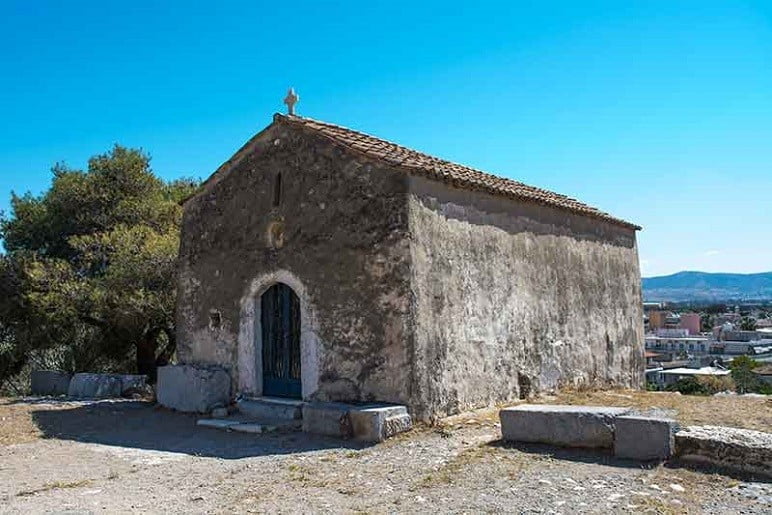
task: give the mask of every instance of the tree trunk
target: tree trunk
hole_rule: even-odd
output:
[[[158,355],[156,359],[156,366],[158,367],[168,365],[173,356],[176,351],[176,336],[173,328],[167,326],[162,328],[162,331],[167,335],[167,343],[163,350]]]
[[[157,371],[156,364],[156,354],[158,346],[157,338],[162,328],[152,328],[147,331],[142,339],[137,343],[136,358],[137,372],[148,376],[150,382],[155,383]]]

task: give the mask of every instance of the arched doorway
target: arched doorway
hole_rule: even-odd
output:
[[[262,395],[296,398],[302,398],[301,367],[301,317],[300,300],[293,290],[287,284],[277,283],[267,289],[260,298],[260,325],[262,345]]]

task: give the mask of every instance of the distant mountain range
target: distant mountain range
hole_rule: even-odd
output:
[[[711,273],[692,271],[683,271],[671,275],[646,278],[642,279],[643,296],[645,301],[707,301],[747,300],[772,299],[772,272],[749,274],[717,273]]]

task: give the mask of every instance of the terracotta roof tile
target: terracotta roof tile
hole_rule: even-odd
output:
[[[330,139],[348,148],[392,165],[398,166],[414,173],[446,182],[458,187],[483,191],[516,199],[544,204],[632,229],[639,230],[639,226],[614,217],[606,213],[567,196],[527,185],[517,181],[497,176],[413,150],[394,143],[347,128],[303,117],[276,114],[274,119],[307,129]]]

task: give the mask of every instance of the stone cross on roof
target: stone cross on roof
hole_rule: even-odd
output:
[[[294,88],[290,88],[283,102],[287,105],[288,109],[288,115],[295,115],[294,105],[299,101],[299,96],[295,93]]]

